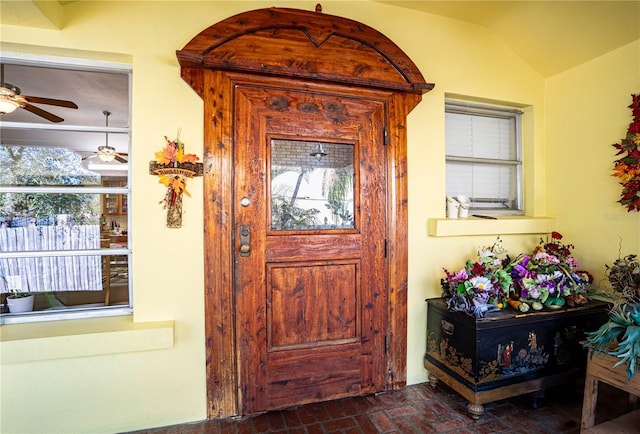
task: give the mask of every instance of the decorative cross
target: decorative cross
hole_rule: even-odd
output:
[[[167,190],[164,198],[161,202],[167,210],[167,215],[166,220],[168,228],[180,228],[182,225],[182,199],[183,193],[190,196],[186,188],[186,178],[190,178],[203,175],[203,164],[196,161],[200,158],[193,154],[184,154],[184,144],[178,139],[171,141],[164,137],[167,143],[165,147],[162,151],[156,153],[156,161],[150,161],[149,174],[159,176],[159,182],[166,186]]]

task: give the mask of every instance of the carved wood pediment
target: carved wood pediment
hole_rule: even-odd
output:
[[[414,63],[396,44],[375,29],[355,21],[318,12],[281,8],[268,8],[241,13],[214,24],[197,35],[181,50],[177,51],[177,56],[182,69],[182,77],[202,96],[202,69],[224,70],[344,84],[422,94],[432,89],[435,85],[427,83]]]

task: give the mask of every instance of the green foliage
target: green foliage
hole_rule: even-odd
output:
[[[0,146],[0,164],[4,168],[0,173],[0,184],[15,186],[67,186],[100,185],[100,176],[83,167],[79,155],[67,149],[60,148],[10,146]],[[9,225],[15,220],[24,219],[33,220],[38,223],[53,222],[56,216],[63,214],[69,215],[76,224],[97,224],[99,216],[100,204],[99,196],[94,194],[54,193],[0,193],[0,218]]]
[[[587,340],[583,346],[591,348],[590,356],[604,352],[618,357],[620,360],[614,364],[614,368],[626,363],[626,370],[629,381],[635,374],[637,369],[638,357],[640,357],[640,312],[637,305],[632,307],[625,304],[620,304],[611,309],[609,316],[610,320],[604,324],[595,332],[586,333]],[[613,350],[609,350],[611,343],[617,343],[617,347]]]
[[[272,223],[273,227],[283,230],[292,229],[308,228],[318,224],[316,215],[321,211],[314,208],[307,210],[291,205],[290,201],[280,198],[274,198],[272,204]]]
[[[349,211],[347,201],[348,197],[353,200],[353,170],[351,166],[347,168],[340,168],[333,171],[326,171],[326,176],[323,187],[327,189],[327,198],[328,204],[325,205],[330,211],[344,223],[352,221],[353,217]]]

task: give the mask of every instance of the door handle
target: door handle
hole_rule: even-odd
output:
[[[250,255],[250,225],[241,225],[240,228],[240,247],[239,245],[240,256],[245,257]]]

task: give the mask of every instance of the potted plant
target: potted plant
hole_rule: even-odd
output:
[[[609,321],[601,326],[598,330],[587,334],[587,339],[584,345],[591,348],[590,356],[604,352],[614,356],[620,359],[613,365],[613,369],[625,363],[627,375],[629,380],[635,375],[640,355],[640,264],[636,259],[637,255],[630,254],[615,261],[612,266],[606,265],[608,280],[614,292],[612,306],[609,312]]]
[[[8,292],[9,294],[6,299],[10,313],[14,313],[29,312],[33,310],[34,295],[28,292],[22,292],[22,281],[20,275],[8,275],[6,276],[1,276],[4,287],[4,292]]]

